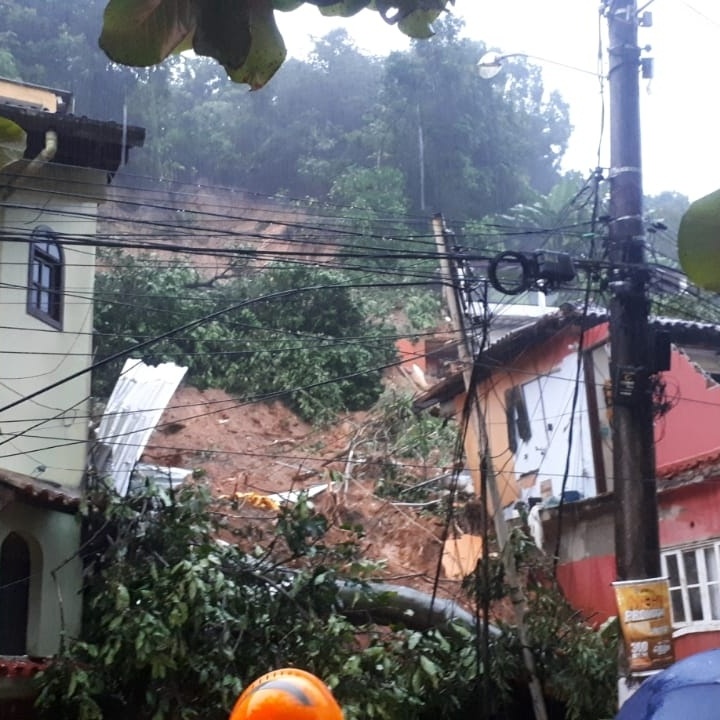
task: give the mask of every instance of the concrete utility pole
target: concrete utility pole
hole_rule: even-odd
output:
[[[611,138],[609,255],[613,268],[610,279],[611,299],[609,308],[610,318],[611,370],[613,394],[612,421],[613,435],[615,514],[615,548],[618,580],[656,578],[660,573],[655,455],[651,379],[653,363],[649,325],[649,302],[647,294],[648,268],[645,258],[640,133],[639,96],[640,49],[638,45],[638,22],[637,3],[633,0],[605,0],[609,29],[610,134]]]
[[[485,465],[487,473],[487,497],[482,498],[486,508],[493,518],[497,543],[500,550],[506,578],[510,591],[510,596],[523,660],[528,676],[528,687],[536,720],[549,720],[541,685],[530,646],[525,619],[527,602],[512,550],[508,545],[509,531],[495,477],[484,415],[480,407],[478,392],[472,381],[474,359],[472,348],[472,329],[468,327],[462,311],[460,280],[454,263],[450,261],[452,250],[448,241],[448,232],[441,214],[435,214],[432,221],[433,230],[439,255],[444,296],[447,303],[454,329],[461,334],[462,340],[459,346],[459,356],[462,363],[466,394],[475,393],[474,409],[469,418],[471,435],[476,439],[480,457],[477,458],[479,466]],[[480,494],[478,487],[475,491]]]

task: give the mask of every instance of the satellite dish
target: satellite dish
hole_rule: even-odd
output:
[[[499,53],[494,51],[490,51],[483,55],[477,64],[478,72],[481,78],[486,79],[492,79],[502,70],[502,61],[505,57]]]

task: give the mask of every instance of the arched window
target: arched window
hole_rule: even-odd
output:
[[[30,550],[26,541],[18,533],[10,532],[0,547],[0,655],[25,655],[29,612],[29,601],[31,566]]]
[[[63,310],[64,261],[61,245],[56,242],[57,236],[49,227],[42,225],[34,229],[30,238],[27,310],[30,314],[60,330],[62,326]]]

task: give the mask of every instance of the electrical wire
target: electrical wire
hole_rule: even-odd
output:
[[[571,457],[573,445],[575,416],[581,383],[580,376],[585,360],[586,323],[582,322],[578,341],[576,373],[574,382],[568,438],[568,446],[563,474],[558,510],[558,521],[556,543],[553,559],[553,576],[557,576],[557,567],[559,562],[562,537],[562,524],[566,490],[570,469]],[[588,274],[582,314],[583,319],[588,317],[590,298],[592,284],[592,276]],[[592,214],[593,223],[598,221],[600,175],[597,173]],[[594,229],[590,238],[594,237]],[[591,256],[594,254],[591,246]]]

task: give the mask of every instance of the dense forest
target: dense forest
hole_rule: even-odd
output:
[[[77,115],[120,122],[125,115],[130,123],[147,128],[147,141],[122,172],[122,186],[153,191],[171,182],[241,189],[261,202],[267,198],[305,208],[322,202],[325,214],[336,214],[332,231],[344,222],[359,244],[374,244],[376,237],[427,235],[429,215],[439,211],[465,233],[460,243],[488,255],[506,248],[527,251],[537,248],[564,250],[579,258],[596,259],[602,255],[604,180],[600,174],[561,173],[560,164],[572,130],[569,108],[558,93],[544,91],[541,69],[521,57],[509,59],[505,72],[489,82],[479,79],[475,65],[486,49],[482,43],[462,37],[462,22],[449,15],[435,25],[437,36],[381,58],[360,53],[343,29],[320,36],[307,59],[288,59],[267,87],[254,93],[229,81],[222,67],[211,59],[176,55],[154,68],[132,68],[111,63],[97,44],[105,2],[66,3],[62,0],[4,0],[0,5],[0,75],[72,91]],[[645,201],[653,263],[676,268],[675,234],[688,199],[670,191]],[[670,310],[687,314],[684,303],[671,302]],[[325,19],[318,15],[318,32]]]
[[[213,60],[175,56],[153,69],[134,69],[111,64],[96,44],[105,2],[67,3],[57,0],[0,3],[0,75],[73,91],[76,114],[119,121],[126,103],[129,121],[148,129],[146,148],[134,156],[130,170],[139,176],[230,185],[266,194],[281,194],[297,198],[327,198],[344,205],[363,200],[377,203],[376,211],[424,213],[439,210],[458,220],[483,217],[549,191],[559,178],[559,164],[571,130],[567,106],[557,94],[545,95],[539,69],[518,58],[503,81],[481,82],[474,68],[485,47],[480,43],[460,38],[461,24],[450,17],[437,25],[437,37],[381,59],[360,54],[344,31],[336,30],[319,39],[307,60],[290,59],[266,88],[256,93],[232,84]]]

